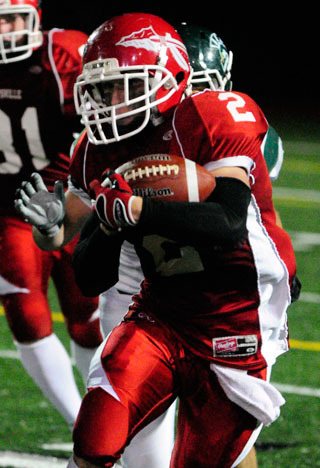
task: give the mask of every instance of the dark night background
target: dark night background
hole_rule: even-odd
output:
[[[223,39],[227,47],[233,51],[234,55],[232,74],[234,89],[248,93],[261,106],[270,122],[276,122],[278,131],[281,135],[281,127],[295,129],[300,138],[320,139],[320,111],[318,62],[320,57],[319,48],[320,42],[315,33],[319,26],[315,24],[318,16],[308,2],[282,9],[280,0],[276,3],[256,2],[250,5],[244,2],[233,5],[226,2],[199,2],[200,8],[181,7],[182,1],[145,1],[121,1],[90,0],[86,1],[66,0],[42,0],[44,29],[59,27],[81,30],[90,33],[105,20],[114,15],[131,11],[141,11],[156,14],[173,23],[184,20],[208,27]],[[194,7],[198,2],[193,2]]]

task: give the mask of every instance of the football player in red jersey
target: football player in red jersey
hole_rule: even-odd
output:
[[[268,425],[277,418],[284,400],[280,394],[268,381],[269,370],[278,356],[288,349],[286,311],[290,301],[290,283],[296,271],[294,254],[288,234],[276,224],[270,179],[261,148],[269,126],[261,110],[250,97],[242,93],[226,91],[205,91],[181,100],[188,83],[190,68],[185,46],[174,28],[160,18],[149,14],[135,13],[119,16],[107,21],[90,36],[85,50],[83,72],[77,80],[75,96],[77,110],[81,113],[86,129],[75,146],[70,170],[71,178],[65,205],[58,203],[55,194],[44,196],[40,178],[36,173],[20,192],[16,202],[17,210],[35,226],[34,235],[41,248],[58,248],[76,232],[90,216],[91,199],[100,198],[94,206],[99,218],[98,226],[84,243],[80,243],[74,260],[79,283],[86,294],[97,294],[118,282],[119,255],[124,241],[133,243],[141,261],[145,278],[124,321],[115,328],[100,348],[92,362],[87,393],[83,401],[74,432],[74,456],[68,466],[112,467],[131,439],[145,426],[165,411],[176,397],[180,399],[177,435],[171,463],[175,468],[237,466],[252,447],[263,425]],[[209,169],[216,178],[216,187],[205,203],[169,202],[136,197],[121,177],[111,172],[122,163],[139,156],[169,153],[187,157]],[[86,271],[76,267],[86,264]]]
[[[6,132],[0,132],[0,149],[5,159],[1,165],[6,172],[0,175],[3,180],[1,191],[4,206],[8,206],[20,181],[37,169],[51,191],[56,179],[65,180],[69,163],[68,151],[72,141],[72,134],[79,126],[73,103],[73,84],[81,69],[81,58],[79,54],[87,38],[83,33],[76,31],[53,30],[43,34],[39,29],[38,1],[14,1],[2,4],[2,14],[0,18],[0,67],[5,73],[6,81],[0,76],[0,100],[0,120]],[[97,305],[95,298],[83,298],[70,273],[70,260],[77,238],[57,252],[43,252],[34,245],[29,226],[16,216],[16,212],[11,209],[7,212],[1,212],[11,238],[10,253],[15,249],[16,264],[21,273],[12,270],[12,264],[4,271],[0,269],[0,289],[9,319],[16,308],[16,313],[22,308],[28,316],[23,320],[11,320],[14,334],[17,327],[25,330],[22,336],[15,334],[15,340],[23,363],[29,373],[67,419],[68,423],[73,423],[81,402],[71,371],[70,361],[63,347],[51,330],[50,312],[46,297],[46,287],[49,275],[53,274],[66,318],[72,340],[72,350],[83,375],[87,374],[89,362],[94,348],[88,346],[99,344],[100,334],[97,317],[87,322]],[[166,415],[160,417],[145,429],[125,453],[124,461],[129,468],[160,468],[169,461],[173,444],[175,411],[174,405]],[[21,88],[33,97],[25,106],[23,120],[17,122],[15,127],[25,125],[27,115],[30,122],[26,129],[27,142],[20,147],[21,151],[15,150],[11,144],[9,124],[19,109],[14,97],[23,91],[10,89],[12,101],[2,100],[9,92],[7,83],[11,81],[15,72],[22,74],[16,81],[14,88]],[[113,315],[112,324],[116,325],[127,310],[132,294],[139,289],[140,280],[132,279],[137,282],[130,295],[121,295],[122,303],[117,305],[117,320]],[[27,344],[23,341],[28,330],[25,324],[26,320],[35,328],[31,337],[27,336]],[[60,371],[47,376],[47,364],[53,368],[52,359]],[[2,102],[7,106],[9,101],[8,114],[2,112]],[[21,256],[21,249],[30,253],[27,259]],[[20,294],[28,287],[29,296]],[[56,190],[58,198],[64,196],[59,193],[59,184]],[[19,248],[15,245],[19,233]],[[43,280],[45,290],[39,290]],[[32,304],[36,304],[32,311],[34,318],[30,310]],[[57,135],[63,140],[58,144]],[[14,289],[16,281],[20,289]],[[25,24],[29,27],[21,31]],[[39,98],[44,95],[43,103]],[[35,285],[26,284],[27,280]],[[51,162],[47,168],[48,158]],[[111,330],[104,329],[106,334]],[[46,45],[41,46],[44,39]]]
[[[187,48],[188,53],[192,70],[191,88],[188,93],[202,91],[207,88],[214,91],[221,90],[232,90],[231,72],[233,61],[233,55],[232,51],[228,50],[221,38],[215,33],[205,27],[189,23],[184,21],[178,24],[176,28]],[[270,124],[262,147],[263,155],[266,161],[270,178],[273,181],[278,178],[283,162],[283,147],[281,138]],[[255,468],[257,465],[257,458],[254,446],[249,453],[239,465],[239,468]],[[276,210],[277,221],[280,226],[282,225],[279,214]],[[297,277],[294,284],[298,285]],[[297,289],[294,294],[299,294]]]
[[[73,426],[82,400],[74,378],[70,357],[53,330],[51,313],[48,301],[48,283],[51,276],[55,284],[66,323],[73,344],[76,362],[84,378],[87,374],[91,356],[102,340],[97,315],[97,298],[84,298],[75,282],[71,262],[76,239],[57,252],[45,252],[38,248],[33,239],[31,227],[17,215],[13,202],[16,190],[26,176],[37,169],[51,188],[56,178],[66,182],[69,166],[69,153],[74,131],[79,131],[79,119],[75,112],[73,102],[73,84],[81,69],[81,49],[88,36],[78,31],[53,29],[47,32],[40,31],[40,10],[38,0],[0,0],[0,192],[1,196],[0,215],[1,219],[0,236],[1,259],[0,266],[0,298],[24,368],[45,395],[61,414],[69,425]],[[63,186],[60,182],[56,188],[56,193],[63,197]]]

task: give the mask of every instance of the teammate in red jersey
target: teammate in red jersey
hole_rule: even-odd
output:
[[[64,347],[53,331],[51,313],[48,301],[48,283],[51,276],[55,284],[68,330],[74,345],[76,362],[84,377],[87,373],[91,356],[102,339],[99,327],[99,319],[95,314],[97,307],[97,298],[84,298],[75,282],[71,262],[76,239],[57,252],[44,252],[37,247],[33,239],[31,227],[18,216],[13,204],[15,193],[22,180],[36,170],[40,172],[49,188],[57,178],[66,182],[69,166],[69,152],[74,132],[81,128],[73,104],[73,84],[81,69],[81,49],[88,36],[80,32],[55,29],[42,33],[40,29],[40,10],[38,0],[0,0],[0,218],[1,216],[0,239],[1,256],[0,269],[0,298],[24,368],[38,386],[70,425],[74,424],[81,402],[81,397],[75,381],[69,356]],[[56,193],[63,194],[63,187],[58,184]]]
[[[134,243],[142,264],[145,280],[125,319],[104,342],[92,363],[88,391],[83,401],[74,433],[74,458],[68,466],[113,466],[129,442],[140,430],[164,411],[176,397],[180,398],[178,428],[171,466],[185,468],[197,466],[237,466],[253,445],[262,426],[269,424],[277,418],[284,400],[267,379],[269,368],[280,354],[288,349],[286,311],[290,301],[290,282],[295,272],[295,260],[289,236],[277,225],[271,195],[271,185],[261,147],[269,125],[257,104],[244,93],[204,91],[180,102],[186,89],[190,72],[187,54],[181,39],[172,27],[158,17],[140,13],[122,15],[106,22],[90,36],[85,50],[83,74],[77,79],[76,104],[87,129],[75,146],[71,169],[71,179],[65,207],[54,196],[42,197],[38,175],[21,190],[15,206],[35,226],[34,235],[41,248],[57,248],[69,239],[90,215],[91,196],[102,201],[95,205],[101,224],[78,250],[74,265],[85,263],[87,270],[78,272],[78,279],[86,294],[96,294],[115,284],[118,279],[119,255],[124,239]],[[111,172],[101,177],[106,168],[114,169],[122,163],[137,156],[176,153],[202,164],[216,176],[216,186],[206,203],[165,202],[135,197],[126,183]],[[96,283],[97,272],[89,277],[92,269],[102,272],[100,284]],[[96,248],[101,262],[96,263]]]

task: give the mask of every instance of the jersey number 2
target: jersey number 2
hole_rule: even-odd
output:
[[[252,112],[248,111],[245,111],[246,102],[242,97],[234,93],[230,92],[219,93],[218,97],[220,101],[228,101],[227,105],[227,109],[231,115],[235,122],[255,122],[256,120]]]

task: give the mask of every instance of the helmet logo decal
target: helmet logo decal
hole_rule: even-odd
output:
[[[126,47],[134,47],[138,49],[141,48],[155,52],[158,51],[161,45],[165,45],[170,51],[173,57],[180,67],[185,70],[189,70],[188,64],[181,52],[187,55],[186,48],[182,42],[174,38],[167,32],[165,36],[161,36],[155,32],[153,28],[150,26],[137,31],[133,32],[129,35],[123,37],[114,45],[118,45]]]
[[[220,61],[224,71],[226,71],[226,70],[228,66],[228,60],[229,56],[227,51],[223,42],[216,34],[217,33],[212,33],[210,36],[209,40],[210,48],[214,48],[218,50],[220,58]]]

